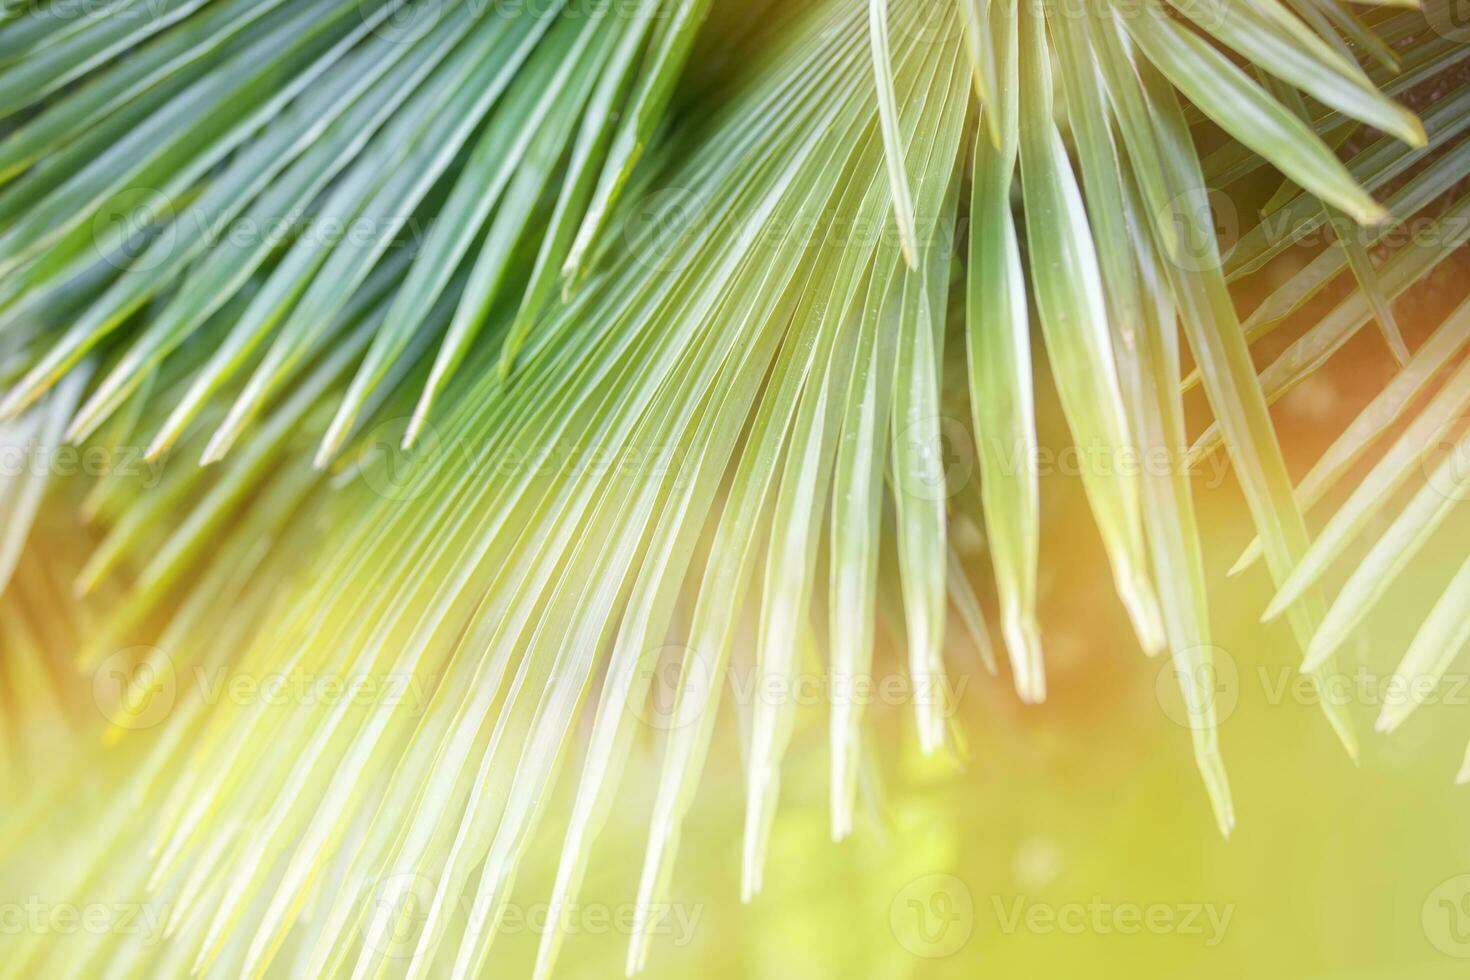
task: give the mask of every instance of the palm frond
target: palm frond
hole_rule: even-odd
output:
[[[147,446],[149,460],[174,459],[159,486],[109,475],[83,503],[101,535],[76,584],[109,600],[77,658],[91,670],[126,649],[109,737],[129,761],[116,789],[127,818],[77,837],[58,888],[95,880],[170,901],[169,941],[157,949],[21,941],[0,972],[98,967],[261,975],[291,957],[307,973],[482,975],[533,833],[555,818],[550,787],[572,793],[537,971],[548,976],[633,750],[653,732],[662,748],[627,967],[644,967],[732,671],[777,694],[745,705],[743,893],[761,891],[786,755],[807,715],[790,694],[812,662],[830,679],[831,832],[853,832],[867,718],[852,690],[887,668],[879,623],[906,649],[918,748],[954,752],[945,680],[953,658],[951,607],[988,654],[982,614],[950,540],[959,519],[984,524],[1013,684],[1024,702],[1045,698],[1033,322],[1073,441],[1102,462],[1081,479],[1125,611],[1145,653],[1171,656],[1214,818],[1227,835],[1236,821],[1217,731],[1205,556],[1188,477],[1186,390],[1198,383],[1216,420],[1194,450],[1229,449],[1278,599],[1319,686],[1343,640],[1446,517],[1452,458],[1431,474],[1329,608],[1325,574],[1410,480],[1426,445],[1464,412],[1466,306],[1412,350],[1392,306],[1464,242],[1465,171],[1470,88],[1454,88],[1418,118],[1393,98],[1455,75],[1466,47],[1435,36],[1418,10],[1354,14],[1334,0],[1158,4],[808,0],[747,28],[748,8],[700,0],[538,5],[410,0],[178,1],[133,18],[15,13],[0,28],[0,269],[6,438]],[[1375,319],[1403,362],[1397,377],[1295,489],[1268,408]],[[184,682],[165,718],[153,718],[157,683],[201,668],[241,677],[352,677],[411,694],[293,704],[217,701]],[[1226,254],[1209,220],[1212,192],[1269,164],[1295,187]],[[982,507],[971,514],[944,466],[948,364],[962,364]],[[1337,239],[1242,321],[1229,287],[1328,225]],[[1433,674],[1462,640],[1463,571],[1426,622],[1402,670]],[[43,485],[27,478],[1,486],[0,582],[21,553]],[[1402,420],[1408,426],[1314,541],[1301,511],[1322,504],[1369,445]],[[1250,350],[1347,270],[1350,290],[1261,371]],[[1434,208],[1430,234],[1375,266],[1374,245]],[[696,84],[701,58],[724,44],[739,57],[729,76]],[[1329,697],[1322,710],[1350,754],[1358,745],[1349,714]],[[16,811],[14,837],[39,833],[40,803]],[[1367,128],[1383,137],[1344,159],[1337,149]],[[649,702],[671,676],[672,710],[656,714]],[[1203,132],[1230,140],[1201,162]],[[0,636],[30,659],[46,644]]]

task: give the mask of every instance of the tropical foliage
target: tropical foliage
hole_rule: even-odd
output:
[[[635,744],[655,735],[661,763],[637,901],[645,918],[661,908],[734,660],[780,691],[814,662],[830,677],[831,833],[846,837],[872,770],[856,686],[888,670],[879,630],[895,631],[914,690],[914,737],[926,753],[954,741],[939,681],[972,648],[989,657],[988,607],[1020,699],[1044,700],[1046,625],[1037,615],[1041,514],[1036,379],[1049,378],[1083,459],[1082,482],[1121,602],[1145,653],[1174,658],[1210,803],[1225,834],[1236,820],[1212,714],[1209,592],[1188,471],[1223,445],[1259,532],[1238,567],[1263,561],[1309,672],[1327,677],[1343,644],[1464,498],[1470,299],[1430,332],[1398,323],[1393,304],[1452,258],[1466,237],[1470,46],[1449,0],[1353,9],[1338,0],[810,0],[782,5],[688,0],[119,0],[88,6],[6,4],[0,34],[0,310],[1,442],[53,460],[0,473],[0,627],[9,729],[7,850],[39,839],[91,756],[57,746],[93,738],[61,662],[121,683],[105,707],[122,773],[103,788],[118,819],[70,834],[57,881],[166,895],[179,913],[161,947],[24,937],[0,971],[259,974],[285,957],[300,970],[481,975],[531,833],[551,817],[549,786],[571,786],[552,914],[573,904]],[[1398,374],[1295,486],[1268,410],[1372,322]],[[739,706],[746,779],[743,892],[760,892],[786,748],[808,713],[781,696]],[[422,697],[215,700],[186,679],[203,666],[253,678],[302,674],[402,684]],[[1442,673],[1467,637],[1468,563],[1408,643],[1404,677]],[[977,599],[953,531],[982,525],[996,599]],[[1243,182],[1270,166],[1286,179],[1252,228]],[[1243,318],[1230,287],[1266,269],[1275,288]],[[945,473],[956,435],[978,462],[978,493]],[[411,935],[373,916],[410,898],[424,903]],[[1347,713],[1324,697],[1326,718],[1351,754],[1358,741]],[[76,451],[93,480],[57,479],[63,444]],[[1214,420],[1190,447],[1192,389]],[[651,931],[640,918],[627,966],[646,963]],[[661,681],[672,676],[676,703],[650,724]],[[1347,581],[1329,603],[1323,584],[1351,553]],[[544,935],[539,970],[551,971],[563,934]]]

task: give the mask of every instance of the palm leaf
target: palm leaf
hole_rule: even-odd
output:
[[[1163,453],[1165,472],[1086,472],[1081,482],[1140,647],[1172,657],[1214,817],[1225,834],[1235,823],[1209,683],[1211,630],[1203,545],[1186,474],[1185,390],[1197,379],[1229,450],[1285,614],[1320,685],[1342,640],[1450,511],[1421,486],[1330,610],[1317,592],[1347,544],[1409,484],[1416,449],[1464,407],[1463,309],[1411,352],[1398,375],[1295,491],[1268,408],[1374,318],[1398,348],[1392,303],[1447,261],[1462,241],[1464,198],[1436,216],[1435,237],[1374,266],[1369,247],[1452,192],[1464,171],[1470,89],[1455,89],[1417,118],[1393,99],[1460,66],[1463,49],[1431,34],[1418,10],[1355,15],[1334,0],[1223,2],[1215,19],[1186,4],[1043,4],[809,0],[755,22],[747,5],[678,0],[581,8],[409,0],[118,4],[73,20],[27,9],[0,22],[0,252],[0,333],[7,425],[94,445],[144,440],[153,459],[188,453],[155,488],[109,477],[88,492],[101,541],[77,577],[108,611],[78,646],[85,665],[144,635],[109,736],[130,761],[115,790],[128,819],[73,840],[64,881],[150,891],[180,908],[162,948],[52,947],[30,934],[2,969],[210,970],[256,976],[281,968],[289,942],[309,972],[379,973],[402,952],[410,975],[478,975],[491,966],[498,921],[558,785],[572,792],[537,974],[548,975],[634,746],[653,736],[662,751],[627,966],[644,966],[732,670],[788,692],[814,664],[830,679],[831,833],[851,834],[869,758],[863,707],[842,692],[889,668],[877,623],[892,631],[917,693],[954,669],[950,606],[986,651],[983,616],[950,538],[960,519],[984,523],[1006,650],[1021,700],[1044,699],[1033,321],[1074,443],[1107,460]],[[421,713],[397,703],[206,704],[192,687],[153,734],[127,735],[147,711],[150,676],[201,665],[236,671],[407,679],[421,692]],[[738,705],[747,792],[742,889],[761,890],[788,749],[814,714],[782,697]],[[1294,185],[1227,256],[1207,222],[1209,189],[1271,165]],[[944,470],[946,367],[962,362],[981,480],[977,516]],[[1228,288],[1328,223],[1338,240],[1241,322]],[[22,542],[33,522],[69,506],[35,480],[5,512],[1,568],[38,595]],[[1313,543],[1300,510],[1323,504],[1368,443],[1410,416],[1407,430]],[[1352,290],[1261,372],[1249,349],[1347,270]],[[1404,670],[1443,670],[1440,644],[1461,642],[1462,572],[1425,625]],[[915,694],[915,744],[928,755],[953,747],[950,704]],[[0,638],[22,673],[47,646],[15,631]],[[1325,697],[1327,718],[1351,753],[1357,746],[1348,715]],[[650,700],[672,672],[674,710],[650,723]],[[18,810],[11,841],[38,836],[37,806]],[[1364,126],[1384,135],[1345,160],[1335,151]],[[1212,126],[1229,140],[1201,164],[1197,135]],[[731,71],[705,71],[711,51],[731,52]],[[1454,369],[1425,409],[1411,403]],[[1184,382],[1183,337],[1197,369]]]

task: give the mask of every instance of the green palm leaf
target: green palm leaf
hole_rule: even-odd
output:
[[[814,670],[828,681],[831,836],[854,832],[873,716],[851,692],[906,662],[919,753],[960,752],[947,678],[959,667],[950,610],[986,657],[985,617],[955,546],[960,527],[984,526],[1004,645],[1020,700],[1046,698],[1035,326],[1071,439],[1089,461],[1079,480],[1140,648],[1171,657],[1215,821],[1227,835],[1236,822],[1213,703],[1210,589],[1187,463],[1225,445],[1259,535],[1239,567],[1263,555],[1314,683],[1325,684],[1338,649],[1450,513],[1454,456],[1414,479],[1425,445],[1454,430],[1467,401],[1464,306],[1426,339],[1403,331],[1393,304],[1451,258],[1464,240],[1466,151],[1470,88],[1452,88],[1419,118],[1393,99],[1461,67],[1465,46],[1432,34],[1419,10],[1352,12],[1334,0],[1135,4],[804,0],[784,9],[697,0],[577,3],[120,1],[77,18],[27,8],[0,27],[0,366],[4,440],[147,445],[149,460],[172,460],[158,486],[109,474],[81,500],[99,541],[68,573],[102,611],[72,655],[92,671],[141,636],[107,734],[127,763],[114,788],[126,818],[78,839],[60,878],[157,894],[180,909],[158,950],[20,940],[0,976],[35,968],[268,973],[286,962],[326,972],[475,976],[493,968],[499,922],[540,827],[555,824],[559,856],[537,976],[555,965],[594,849],[644,743],[659,753],[628,968],[643,967],[732,677],[777,695],[735,702],[744,769],[743,897],[763,888],[787,758],[814,716],[790,694]],[[1396,376],[1295,489],[1269,406],[1318,370],[1372,319],[1402,362]],[[140,734],[158,674],[198,669],[405,680],[420,702],[211,703],[191,684],[156,730]],[[75,508],[55,479],[0,481],[0,574],[27,603],[41,593],[25,544],[35,524]],[[1288,179],[1260,222],[1226,252],[1209,220],[1213,193],[1268,165]],[[1414,639],[1401,674],[1440,674],[1462,642],[1463,570]],[[1229,289],[1327,225],[1336,241],[1279,282],[1243,323]],[[0,669],[56,718],[34,668],[48,646],[5,618]],[[1405,428],[1313,541],[1305,519],[1395,425]],[[1329,573],[1401,492],[1409,498],[1329,607]],[[43,786],[3,829],[8,847],[42,834]],[[1186,393],[1197,383],[1215,419],[1188,454]],[[1429,214],[1431,233],[1376,265],[1371,250]],[[978,452],[978,493],[945,468],[950,445]],[[1300,327],[1282,354],[1258,370],[1251,344]],[[1351,754],[1358,744],[1348,712],[1323,697],[1327,719]],[[1346,272],[1329,312],[1309,324],[1294,316]],[[951,409],[948,377],[962,378],[969,406]]]

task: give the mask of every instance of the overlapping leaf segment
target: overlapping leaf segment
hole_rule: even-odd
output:
[[[1214,728],[1207,601],[1188,479],[1182,390],[1203,387],[1260,531],[1259,553],[1283,590],[1277,604],[1321,677],[1345,634],[1458,500],[1436,469],[1329,612],[1315,589],[1322,571],[1416,471],[1426,435],[1441,435],[1470,398],[1461,367],[1312,545],[1302,517],[1463,353],[1466,307],[1411,351],[1389,307],[1461,243],[1465,202],[1440,206],[1465,170],[1470,90],[1452,89],[1419,120],[1390,97],[1453,75],[1467,49],[1436,0],[1424,12],[1377,9],[1364,21],[1334,0],[809,2],[751,24],[747,4],[305,0],[123,0],[78,14],[9,8],[0,35],[0,110],[14,128],[0,154],[0,366],[13,433],[174,455],[154,487],[138,476],[103,476],[79,506],[104,532],[77,581],[117,598],[84,632],[83,666],[120,668],[131,681],[107,708],[128,774],[111,791],[118,820],[69,834],[53,887],[155,895],[173,911],[166,944],[22,938],[0,969],[260,972],[269,967],[480,976],[532,831],[555,819],[565,836],[539,968],[548,971],[631,751],[653,731],[660,764],[629,968],[643,965],[733,660],[780,693],[814,662],[829,682],[832,832],[850,833],[862,755],[863,700],[847,695],[875,670],[877,609],[905,637],[919,744],[936,752],[948,738],[943,676],[950,606],[976,624],[979,607],[950,546],[944,369],[963,365],[1005,649],[1022,699],[1044,698],[1043,631],[1036,618],[1039,520],[1031,329],[1037,325],[1068,425],[1089,459],[1163,458],[1167,465],[1089,467],[1082,478],[1121,597],[1145,651],[1175,658],[1206,785],[1222,830],[1234,821]],[[1403,372],[1294,493],[1266,408],[1375,318]],[[798,698],[773,696],[746,703],[744,892],[758,893]],[[192,678],[208,666],[241,675],[396,679],[422,698],[211,699]],[[1211,193],[1266,163],[1290,178],[1263,225],[1222,256],[1210,218]],[[1339,238],[1241,324],[1226,285],[1325,225]],[[1257,378],[1248,347],[1347,270],[1360,285]],[[1415,643],[1406,671],[1434,667],[1465,633],[1463,572]],[[8,483],[0,559],[13,566],[47,481],[29,469]],[[9,832],[18,841],[66,794],[73,769],[37,788]],[[1423,212],[1434,231],[1376,269],[1368,247]],[[671,664],[677,701],[651,723],[650,687]],[[1194,138],[1207,119],[1232,139],[1201,163]],[[1342,163],[1333,149],[1368,126],[1384,135]],[[1355,746],[1349,718],[1322,699],[1344,744]],[[560,778],[571,780],[569,812],[547,807]],[[5,635],[38,660],[44,641]],[[1180,378],[1185,343],[1199,373]]]

